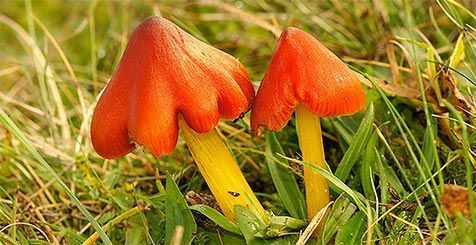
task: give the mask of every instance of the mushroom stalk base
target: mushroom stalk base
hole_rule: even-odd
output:
[[[322,168],[327,169],[327,165],[325,161],[324,149],[323,145],[322,134],[319,117],[310,112],[305,106],[300,104],[296,110],[297,125],[299,142],[302,155],[304,161]],[[310,168],[304,166],[304,176],[308,217],[310,220],[323,208],[329,203],[330,199],[328,183],[326,178]],[[319,232],[322,228],[325,221],[323,218],[316,232]]]
[[[215,129],[205,133],[197,133],[186,124],[181,117],[179,123],[182,135],[184,138],[200,172],[204,178],[213,195],[216,199],[218,204],[226,217],[235,220],[234,209],[234,205],[241,205],[246,207],[259,217],[267,220],[265,211],[254,194],[244,177],[239,167],[231,153],[222,140]]]

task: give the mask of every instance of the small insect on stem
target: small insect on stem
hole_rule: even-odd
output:
[[[240,195],[241,194],[236,192],[230,191],[227,192],[234,197],[239,197]]]

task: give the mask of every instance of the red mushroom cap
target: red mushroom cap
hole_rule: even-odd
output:
[[[157,157],[174,150],[178,136],[178,114],[182,114],[186,122],[193,130],[200,133],[207,132],[216,126],[220,117],[233,119],[248,111],[254,95],[254,90],[245,67],[235,58],[193,37],[168,20],[158,17],[150,17],[143,21],[134,31],[116,71],[99,100],[92,119],[91,130],[92,143],[98,154],[106,158],[115,158],[125,155],[134,149],[134,142],[147,148]]]
[[[365,106],[365,92],[357,76],[336,56],[312,36],[296,28],[289,27],[280,36],[268,69],[264,77],[252,106],[251,117],[251,125],[256,134],[260,134],[260,128],[264,126],[271,131],[279,131],[286,125],[298,103],[305,105],[310,111],[319,116],[328,117],[354,113]]]

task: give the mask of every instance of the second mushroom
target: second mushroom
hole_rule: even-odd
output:
[[[327,170],[327,165],[325,161],[321,127],[319,117],[328,117],[353,114],[365,106],[365,92],[356,75],[337,57],[312,36],[296,28],[290,27],[281,34],[277,44],[269,66],[261,84],[252,107],[251,118],[251,125],[256,134],[260,134],[263,128],[278,132],[286,125],[295,109],[298,135],[303,161],[316,165]],[[330,198],[327,180],[309,167],[304,167],[304,177],[309,221],[313,217],[330,202]]]

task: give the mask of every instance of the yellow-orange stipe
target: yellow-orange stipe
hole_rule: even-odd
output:
[[[303,161],[310,163],[322,168],[327,169],[327,165],[325,161],[324,149],[323,145],[322,134],[319,117],[308,110],[303,104],[298,105],[296,110],[297,124],[300,148],[301,149]],[[315,171],[308,167],[304,167],[304,174],[307,206],[309,219],[311,219],[323,208],[330,202],[330,197],[327,179]],[[318,232],[322,228],[325,220],[324,219],[318,227]]]
[[[262,217],[265,221],[267,218],[266,213],[246,181],[237,163],[215,129],[205,133],[197,133],[186,124],[183,118],[179,117],[179,125],[182,134],[199,170],[217,201],[225,216],[235,221],[234,205],[242,205],[247,207],[258,216]]]

